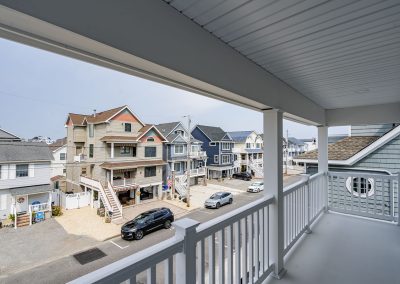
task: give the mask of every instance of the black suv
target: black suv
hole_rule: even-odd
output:
[[[248,181],[250,181],[252,178],[251,174],[247,172],[242,172],[240,173],[234,173],[232,176],[232,178],[236,179],[240,179]]]
[[[174,216],[170,209],[166,208],[157,208],[144,212],[137,216],[132,220],[124,224],[121,228],[121,238],[124,239],[130,240],[134,239],[139,240],[143,238],[144,234],[157,230],[161,228],[169,229],[171,226],[171,224],[174,220]]]

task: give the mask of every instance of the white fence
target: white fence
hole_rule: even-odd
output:
[[[61,206],[65,209],[75,209],[85,207],[90,205],[90,192],[84,192],[71,194],[67,194],[60,192],[61,198]]]

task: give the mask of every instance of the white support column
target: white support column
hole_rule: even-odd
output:
[[[113,184],[113,169],[111,169],[110,172],[110,182],[112,186]]]
[[[318,142],[317,140],[318,146],[318,172],[325,172],[327,175],[328,169],[328,127],[324,126],[320,126],[319,128],[318,126]],[[328,209],[328,179],[326,175],[323,181],[323,187],[325,199],[325,211],[329,210]]]
[[[111,159],[115,158],[114,157],[114,143],[111,143]]]
[[[275,203],[271,206],[270,225],[269,230],[271,238],[270,239],[270,246],[272,262],[275,263],[274,272],[274,277],[279,279],[283,276],[285,272],[283,259],[284,255],[284,219],[283,196],[283,158],[282,143],[283,135],[282,131],[283,115],[281,111],[272,109],[263,112],[264,151],[263,163],[264,165],[264,194],[269,195],[273,195],[275,198]],[[266,219],[264,226],[268,225]]]

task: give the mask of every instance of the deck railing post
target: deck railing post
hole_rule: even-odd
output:
[[[286,271],[284,268],[284,212],[283,177],[283,169],[282,165],[283,159],[282,139],[283,135],[283,113],[279,110],[272,109],[264,111],[263,116],[264,140],[264,155],[263,164],[264,168],[269,170],[264,171],[264,193],[267,195],[274,195],[275,201],[271,206],[270,224],[264,224],[264,226],[269,225],[270,239],[270,244],[271,260],[274,266],[273,276],[278,279],[282,278]]]
[[[400,226],[400,173],[399,171],[397,178],[397,225]],[[393,197],[394,195],[394,186],[393,188]],[[392,184],[394,184],[393,181]],[[394,207],[393,210],[394,212]]]
[[[305,233],[309,234],[312,233],[311,228],[310,230],[311,220],[311,209],[312,211],[311,202],[311,191],[309,181],[310,176],[308,175],[306,175],[306,179],[307,197],[307,222],[306,229]]]
[[[184,238],[184,247],[182,252],[176,255],[176,270],[180,272],[176,274],[176,283],[179,284],[192,283],[196,283],[196,228],[200,223],[197,221],[188,218],[184,218],[174,222],[174,224],[176,231],[176,236]]]
[[[328,180],[326,175],[328,171],[328,127],[326,126],[319,126],[318,129],[318,172],[323,172],[324,174],[323,178],[322,179],[323,182],[322,189],[324,192],[324,200],[325,204],[324,209],[326,213],[328,210]]]

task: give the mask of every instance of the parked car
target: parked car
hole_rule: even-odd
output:
[[[171,226],[171,224],[174,220],[174,216],[171,210],[167,208],[157,208],[144,212],[137,216],[132,220],[124,224],[121,228],[121,238],[124,239],[131,240],[135,239],[138,240],[142,239],[145,234],[149,233],[162,228],[169,229]]]
[[[247,191],[250,192],[258,192],[263,191],[264,187],[264,183],[261,181],[257,182],[254,182],[249,186]]]
[[[232,178],[236,179],[240,179],[250,181],[252,178],[251,174],[247,172],[242,172],[238,173],[234,173],[232,176]]]
[[[218,209],[221,206],[227,204],[232,204],[233,200],[233,196],[231,193],[227,192],[218,192],[214,194],[209,198],[205,201],[205,207],[208,208],[214,208]]]

